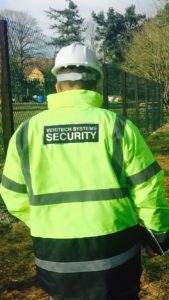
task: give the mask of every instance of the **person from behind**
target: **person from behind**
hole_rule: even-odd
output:
[[[141,242],[140,225],[151,230],[159,242],[163,250],[167,250],[169,246],[169,208],[166,201],[163,185],[163,172],[155,159],[136,126],[130,121],[113,112],[102,108],[103,99],[102,94],[102,83],[103,77],[102,70],[94,52],[81,43],[73,43],[68,46],[62,48],[56,56],[55,65],[52,71],[57,80],[56,87],[57,93],[48,96],[48,110],[42,112],[21,124],[12,137],[9,146],[1,183],[1,194],[7,207],[10,212],[29,226],[33,242],[36,267],[40,285],[53,299],[61,300],[139,300],[141,268]],[[154,250],[150,248],[152,257],[157,254]]]

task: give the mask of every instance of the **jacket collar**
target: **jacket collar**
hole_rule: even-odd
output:
[[[76,107],[89,105],[99,107],[101,107],[103,102],[103,98],[102,95],[96,92],[87,90],[81,90],[83,89],[79,90],[71,90],[53,94],[48,95],[47,99],[48,105],[48,109],[50,110],[54,110],[60,108],[68,107],[68,108],[72,107]]]

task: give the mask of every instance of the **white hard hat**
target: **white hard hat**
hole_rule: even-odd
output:
[[[103,76],[102,69],[99,62],[96,57],[95,53],[84,45],[78,42],[74,42],[68,46],[61,48],[59,52],[57,53],[55,61],[55,65],[52,70],[52,73],[56,76],[61,68],[65,67],[66,68],[70,66],[75,66],[79,67],[82,66],[93,69],[100,73],[101,77]]]

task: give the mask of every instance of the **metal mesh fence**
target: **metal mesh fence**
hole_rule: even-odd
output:
[[[107,66],[107,87],[108,85],[107,93],[108,97],[107,108],[114,111],[118,114],[124,115],[131,120],[138,126],[144,136],[154,131],[162,125],[163,121],[163,109],[162,92],[162,88],[158,83],[148,81],[143,78],[140,78],[127,73],[122,72],[121,70],[111,65]]]

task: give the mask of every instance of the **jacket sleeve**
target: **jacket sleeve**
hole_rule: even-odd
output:
[[[29,206],[29,200],[27,188],[24,177],[22,171],[20,159],[19,154],[17,150],[16,140],[16,136],[17,132],[15,132],[10,141],[8,148],[7,155],[2,176],[1,186],[0,187],[0,191],[2,198],[5,203],[7,208],[10,213],[21,220],[28,226],[29,226],[30,211]]]
[[[163,181],[164,181],[164,173],[156,161],[153,155],[139,131],[133,124],[132,122],[128,121],[127,122],[124,135],[123,149],[124,153],[124,166],[125,174],[130,196],[131,201],[136,213],[140,223],[144,226],[152,230],[156,234],[157,238],[163,236],[169,232],[169,207],[166,200]]]

